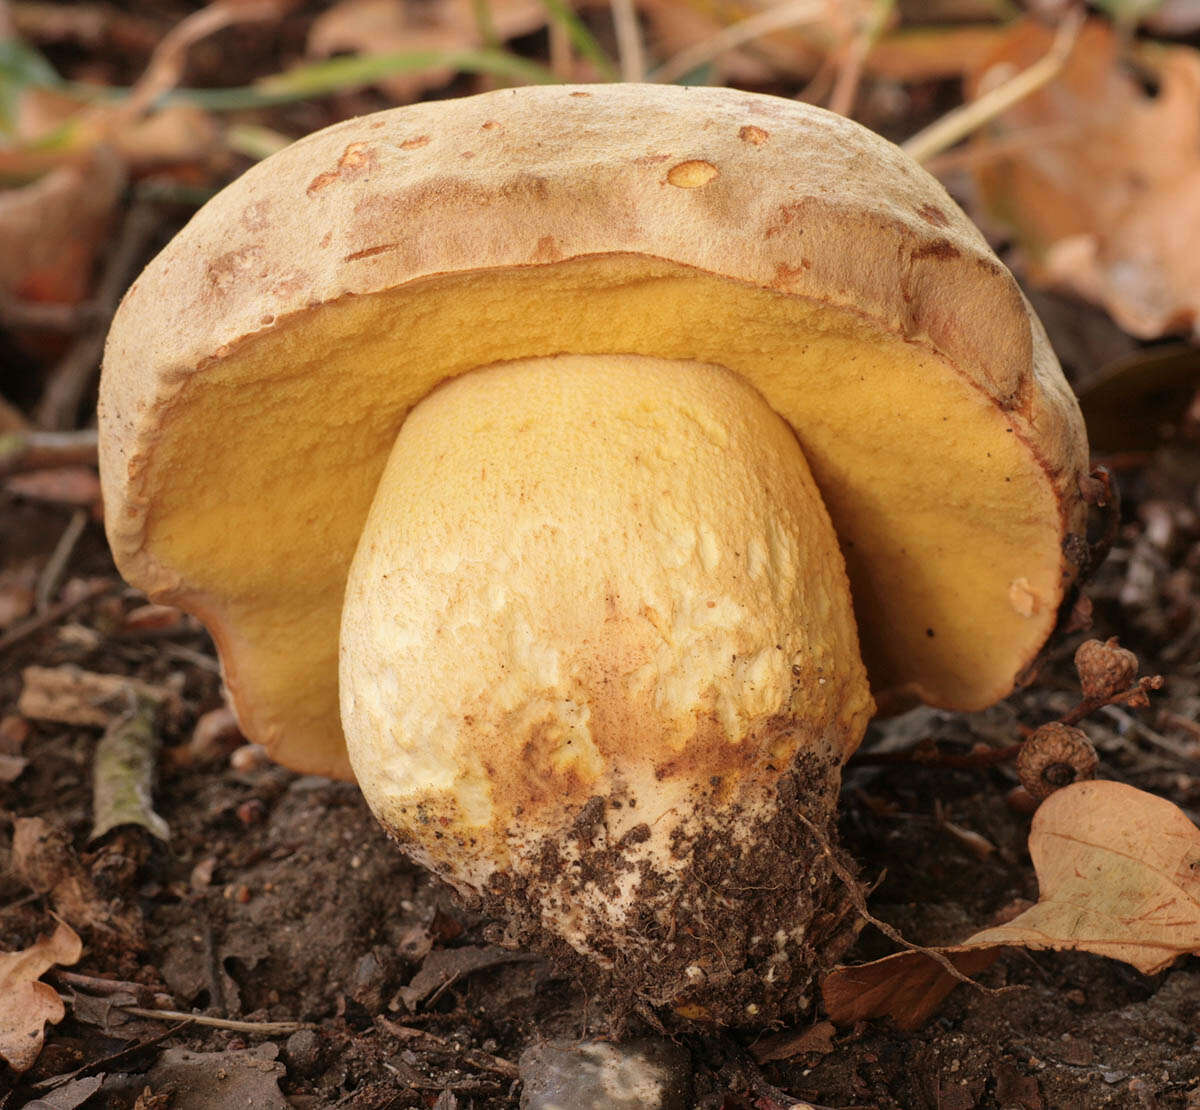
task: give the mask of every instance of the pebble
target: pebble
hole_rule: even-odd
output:
[[[520,1103],[522,1110],[684,1110],[688,1104],[692,1062],[687,1050],[665,1039],[645,1039],[621,1044],[602,1042],[544,1041],[528,1047],[519,1058],[519,1073],[524,1085]]]
[[[290,1071],[297,1076],[307,1076],[316,1071],[320,1060],[321,1044],[316,1032],[310,1029],[302,1029],[290,1035],[285,1043],[284,1054]]]

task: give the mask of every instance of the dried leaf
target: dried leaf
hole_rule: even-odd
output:
[[[391,0],[342,0],[318,17],[311,29],[307,46],[309,55],[324,58],[344,51],[368,55],[424,51],[456,51],[487,45],[471,0],[438,0],[434,2],[396,3]],[[496,38],[501,42],[536,30],[546,24],[547,10],[540,0],[489,0],[488,9]],[[398,103],[412,102],[423,92],[447,84],[455,75],[453,67],[442,67],[391,76],[378,82]]]
[[[90,841],[95,841],[113,829],[124,825],[137,824],[159,839],[166,842],[170,836],[168,824],[153,808],[152,786],[156,770],[160,739],[155,727],[160,701],[136,694],[133,707],[111,723],[96,748],[93,769],[93,825]]]
[[[996,119],[978,151],[994,155],[977,161],[975,175],[987,215],[1013,228],[1026,253],[1034,282],[1069,289],[1102,305],[1124,329],[1144,339],[1190,328],[1200,335],[1200,255],[1193,246],[1200,237],[1200,51],[1181,46],[1146,48],[1135,61],[1159,87],[1157,96],[1144,92],[1140,76],[1121,55],[1121,39],[1107,23],[1097,20],[1086,24],[1064,69],[1056,79]],[[968,84],[972,96],[1035,60],[1048,50],[1053,33],[1034,21],[1017,24]]]
[[[104,1073],[74,1080],[53,1089],[50,1093],[25,1105],[24,1110],[73,1110],[82,1105],[100,1089],[104,1080]]]
[[[141,951],[145,946],[141,916],[137,908],[125,908],[112,904],[100,895],[86,870],[76,856],[66,835],[40,818],[16,818],[13,824],[12,851],[12,871],[19,879],[39,894],[47,895],[57,914],[74,927],[88,934],[90,944],[98,941],[127,950]]]
[[[406,987],[401,988],[399,995],[410,1010],[415,1010],[422,1001],[451,982],[477,972],[508,963],[536,960],[535,956],[490,945],[436,950],[429,953],[420,969]]]
[[[0,190],[0,241],[5,245],[0,254],[0,292],[25,301],[74,304],[83,299],[89,290],[94,259],[109,233],[111,220],[125,180],[124,169],[113,152],[101,147],[69,164],[63,165],[19,188]]]
[[[206,1053],[198,1053],[182,1048],[167,1048],[146,1077],[147,1085],[157,1092],[171,1092],[170,1107],[175,1110],[290,1110],[290,1104],[279,1091],[278,1080],[286,1074],[283,1064],[277,1061],[278,1047],[269,1043],[242,1050]]]
[[[970,944],[1019,945],[1031,948],[1078,949],[1125,961],[1148,975],[1163,970],[1181,955],[1200,952],[1200,830],[1173,803],[1123,784],[1101,781],[1081,783],[1055,793],[1038,809],[1028,843],[1041,890],[1039,903],[1007,924],[976,934]]]
[[[52,966],[74,964],[82,956],[82,941],[69,926],[60,923],[52,935],[41,938],[30,947],[16,952],[0,953],[0,1055],[18,1073],[26,1071],[34,1063],[43,1046],[45,1022],[58,1023],[65,1015],[64,1004],[52,987],[39,981],[42,974]]]
[[[1183,954],[1200,954],[1200,829],[1173,803],[1123,784],[1107,781],[1079,782],[1052,794],[1037,810],[1028,843],[1041,890],[1039,902],[1010,921],[978,933],[961,944],[938,949],[965,975],[984,969],[1005,946],[1086,951],[1124,961],[1150,975],[1162,970]],[[891,1015],[902,1028],[915,1029],[929,1017],[957,982],[939,964],[921,951],[909,951],[862,966],[837,968],[824,980],[823,993],[830,1018],[840,1023]]]
[[[1200,391],[1200,350],[1189,344],[1180,343],[1141,349],[1108,365],[1078,390],[1093,453],[1099,454],[1153,450],[1179,433],[1193,399]]]
[[[756,1061],[761,1064],[791,1059],[796,1056],[810,1054],[827,1055],[834,1050],[833,1038],[837,1030],[831,1021],[822,1021],[800,1031],[793,1030],[766,1037],[755,1043],[750,1050]]]
[[[89,672],[70,664],[52,668],[33,666],[25,668],[22,673],[24,685],[17,706],[19,712],[26,717],[66,724],[106,728],[113,719],[128,709],[130,694],[162,702],[169,696],[166,689],[122,676]]]
[[[905,1030],[916,1030],[931,1017],[958,983],[943,967],[922,951],[901,952],[867,964],[834,968],[822,983],[823,1002],[830,1017],[836,1024],[848,1024],[875,1017],[891,1017],[898,1027]],[[962,975],[972,976],[986,969],[1000,954],[999,949],[972,950],[965,946],[938,949]]]

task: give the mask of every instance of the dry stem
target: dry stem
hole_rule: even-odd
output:
[[[673,82],[722,55],[768,34],[793,26],[815,22],[822,18],[825,8],[824,0],[792,0],[792,2],[757,13],[726,27],[711,37],[675,54],[648,76],[650,80],[661,83]]]
[[[906,141],[901,147],[915,160],[925,164],[1057,77],[1069,58],[1084,20],[1083,9],[1075,9],[1063,19],[1051,47],[1043,57],[1007,81],[971,102],[953,110]]]

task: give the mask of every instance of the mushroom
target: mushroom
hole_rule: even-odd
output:
[[[357,778],[374,813],[406,850],[505,922],[504,938],[582,960],[638,1001],[724,1022],[757,1023],[804,1008],[812,972],[836,957],[854,931],[830,830],[842,764],[860,741],[873,704],[979,709],[1005,696],[1045,642],[1084,551],[1086,446],[1080,414],[1041,328],[1012,277],[940,186],[893,145],[849,121],[799,103],[726,89],[617,85],[510,89],[355,118],[307,137],[250,170],[207,204],[135,282],[112,325],[100,395],[101,464],[111,545],[125,578],[209,625],[244,733],[298,771]]]

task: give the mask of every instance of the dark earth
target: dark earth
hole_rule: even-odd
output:
[[[615,1011],[539,958],[494,947],[488,918],[462,907],[440,883],[405,859],[377,827],[355,786],[293,775],[262,760],[235,735],[193,743],[196,721],[223,704],[210,640],[190,618],[145,611],[146,599],[117,579],[98,521],[90,515],[64,566],[47,620],[0,630],[0,754],[29,760],[14,780],[0,784],[0,950],[23,948],[53,927],[52,908],[68,918],[85,943],[81,961],[45,976],[67,1001],[67,1019],[50,1028],[39,1060],[23,1077],[0,1069],[0,1110],[31,1105],[156,1108],[182,1104],[178,1091],[218,1072],[226,1083],[195,1105],[384,1108],[517,1107],[519,1054],[536,1040],[610,1035]],[[840,841],[870,888],[870,911],[917,944],[955,943],[1038,897],[1026,844],[1030,820],[1012,764],[949,765],[978,745],[1003,748],[1080,701],[1071,655],[1084,638],[1117,636],[1164,685],[1147,709],[1105,708],[1082,724],[1100,754],[1099,774],[1164,796],[1200,820],[1200,424],[1195,349],[1168,348],[1192,367],[1188,389],[1147,394],[1137,368],[1159,356],[1122,335],[1100,311],[1065,298],[1039,296],[1035,302],[1091,418],[1096,459],[1112,468],[1123,495],[1115,547],[1087,589],[1092,625],[1056,637],[1029,683],[1001,706],[973,716],[922,710],[873,725],[861,756],[846,772],[840,805]],[[693,1105],[714,1108],[1023,1108],[1200,1108],[1200,958],[1186,957],[1156,977],[1084,953],[1010,952],[969,987],[959,986],[924,1029],[901,1033],[885,1019],[834,1030],[816,1005],[793,1023],[750,1035],[701,1027],[671,1034],[691,1055]],[[136,826],[119,827],[92,844],[92,757],[101,728],[24,718],[16,709],[26,667],[65,667],[141,679],[172,692],[156,721],[162,741],[154,806],[171,828],[166,845]],[[0,473],[0,588],[38,581],[77,509],[3,484]],[[0,394],[24,410],[35,405],[49,361],[0,328]],[[281,43],[244,28],[221,43],[242,48],[231,73],[202,51],[192,81],[232,84],[276,67]],[[296,134],[384,103],[372,92],[278,110],[275,125]],[[189,214],[179,190],[151,196],[154,225],[142,262]],[[44,821],[41,871],[14,865],[13,828],[24,817]],[[872,960],[896,945],[866,924],[847,961]],[[93,893],[66,908],[52,886],[67,871]],[[863,121],[905,135],[926,120],[885,117]],[[627,1036],[654,1033],[643,1017],[620,1015]],[[78,45],[47,52],[63,68],[80,59]],[[113,61],[112,80],[131,81],[139,67]],[[934,89],[921,103],[930,115],[950,93]],[[171,1049],[228,1055],[196,1061]],[[186,1015],[131,1016],[128,1007]],[[171,4],[148,5],[166,20]]]

